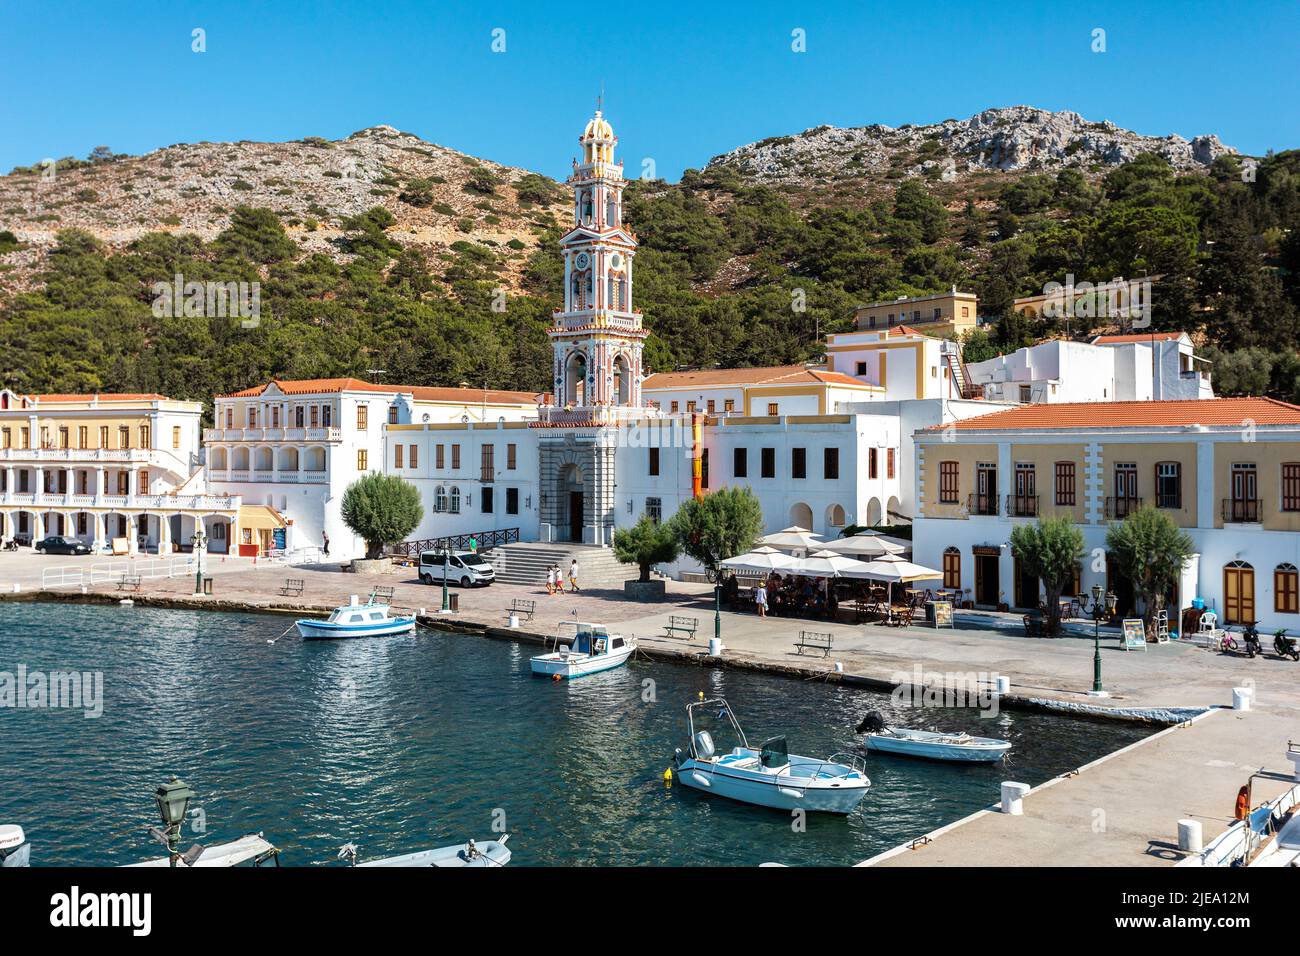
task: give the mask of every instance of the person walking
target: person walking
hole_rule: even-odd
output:
[[[323,530],[322,535],[323,546],[322,547],[323,554],[327,559],[330,553],[329,548],[329,539],[327,534]]]
[[[765,583],[761,582],[754,590],[754,600],[757,607],[759,616],[764,619],[767,615],[767,605],[768,595]]]
[[[578,580],[578,565],[576,557],[572,559],[568,574],[571,594],[579,591]]]
[[[552,567],[548,566],[546,570],[546,581],[545,586],[548,594],[554,594],[554,576]]]

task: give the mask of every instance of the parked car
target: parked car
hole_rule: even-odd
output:
[[[425,551],[420,554],[419,571],[420,580],[426,584],[441,584],[444,577],[444,562],[447,562],[445,570],[446,580],[464,587],[475,585],[490,585],[495,579],[494,568],[479,554],[472,552],[453,552],[449,555],[436,551]]]
[[[58,535],[51,535],[35,543],[35,550],[39,553],[73,555],[86,555],[91,553],[91,549],[81,541]]]

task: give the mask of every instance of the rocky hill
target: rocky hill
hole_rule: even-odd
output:
[[[988,109],[965,120],[950,119],[934,125],[893,128],[881,125],[851,128],[820,126],[796,135],[772,137],[712,158],[708,167],[730,166],[749,179],[772,185],[807,187],[845,179],[921,176],[951,181],[982,172],[1055,171],[1069,166],[1091,173],[1124,163],[1150,151],[1165,157],[1178,172],[1205,170],[1218,156],[1237,153],[1212,134],[1187,140],[1179,136],[1148,137],[1123,129],[1109,121],[1091,122],[1073,112],[1052,112],[1025,106]]]
[[[381,205],[398,219],[389,234],[404,246],[416,246],[432,258],[461,239],[496,248],[507,261],[501,278],[516,284],[526,256],[536,248],[538,233],[568,211],[567,200],[551,179],[467,155],[386,126],[375,126],[334,142],[318,138],[276,143],[255,142],[176,144],[139,157],[103,154],[17,169],[0,179],[0,228],[14,233],[24,247],[0,258],[0,289],[23,289],[62,228],[85,228],[112,248],[120,248],[150,231],[193,233],[208,241],[229,225],[231,209],[241,205],[271,208],[304,252],[342,256],[338,244],[344,219]]]

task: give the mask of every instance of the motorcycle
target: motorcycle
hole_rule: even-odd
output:
[[[16,540],[12,539],[5,539],[0,545],[0,550],[11,552],[15,552],[19,550],[19,546]]]
[[[1286,628],[1281,628],[1274,635],[1273,648],[1275,653],[1281,658],[1290,657],[1295,661],[1300,661],[1300,645],[1295,638],[1287,637]]]
[[[1244,624],[1242,635],[1245,651],[1248,657],[1252,659],[1262,652],[1262,646],[1259,637],[1259,633],[1256,627],[1257,622],[1253,621]]]

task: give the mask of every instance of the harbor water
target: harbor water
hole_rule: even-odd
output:
[[[532,645],[423,630],[405,637],[305,642],[292,633],[270,644],[291,622],[279,616],[68,604],[0,603],[0,674],[33,676],[69,672],[103,676],[100,714],[91,706],[54,708],[29,695],[0,708],[0,823],[19,823],[30,838],[33,865],[118,865],[163,855],[144,829],[157,822],[152,790],[174,773],[198,792],[182,846],[218,843],[259,830],[281,849],[283,865],[334,865],[341,844],[357,843],[362,860],[510,832],[514,865],[849,865],[996,801],[1002,779],[1036,784],[1137,740],[1154,728],[1008,711],[986,720],[970,709],[899,708],[884,694],[838,685],[707,666],[642,662],[582,680],[556,683],[530,675]],[[685,706],[701,693],[728,698],[752,743],[784,732],[793,752],[818,756],[862,747],[854,727],[871,708],[902,725],[1003,737],[1015,743],[1008,766],[956,766],[872,755],[866,761],[873,786],[860,809],[848,818],[811,814],[804,825],[789,814],[726,801],[662,779],[675,747],[685,745]]]

